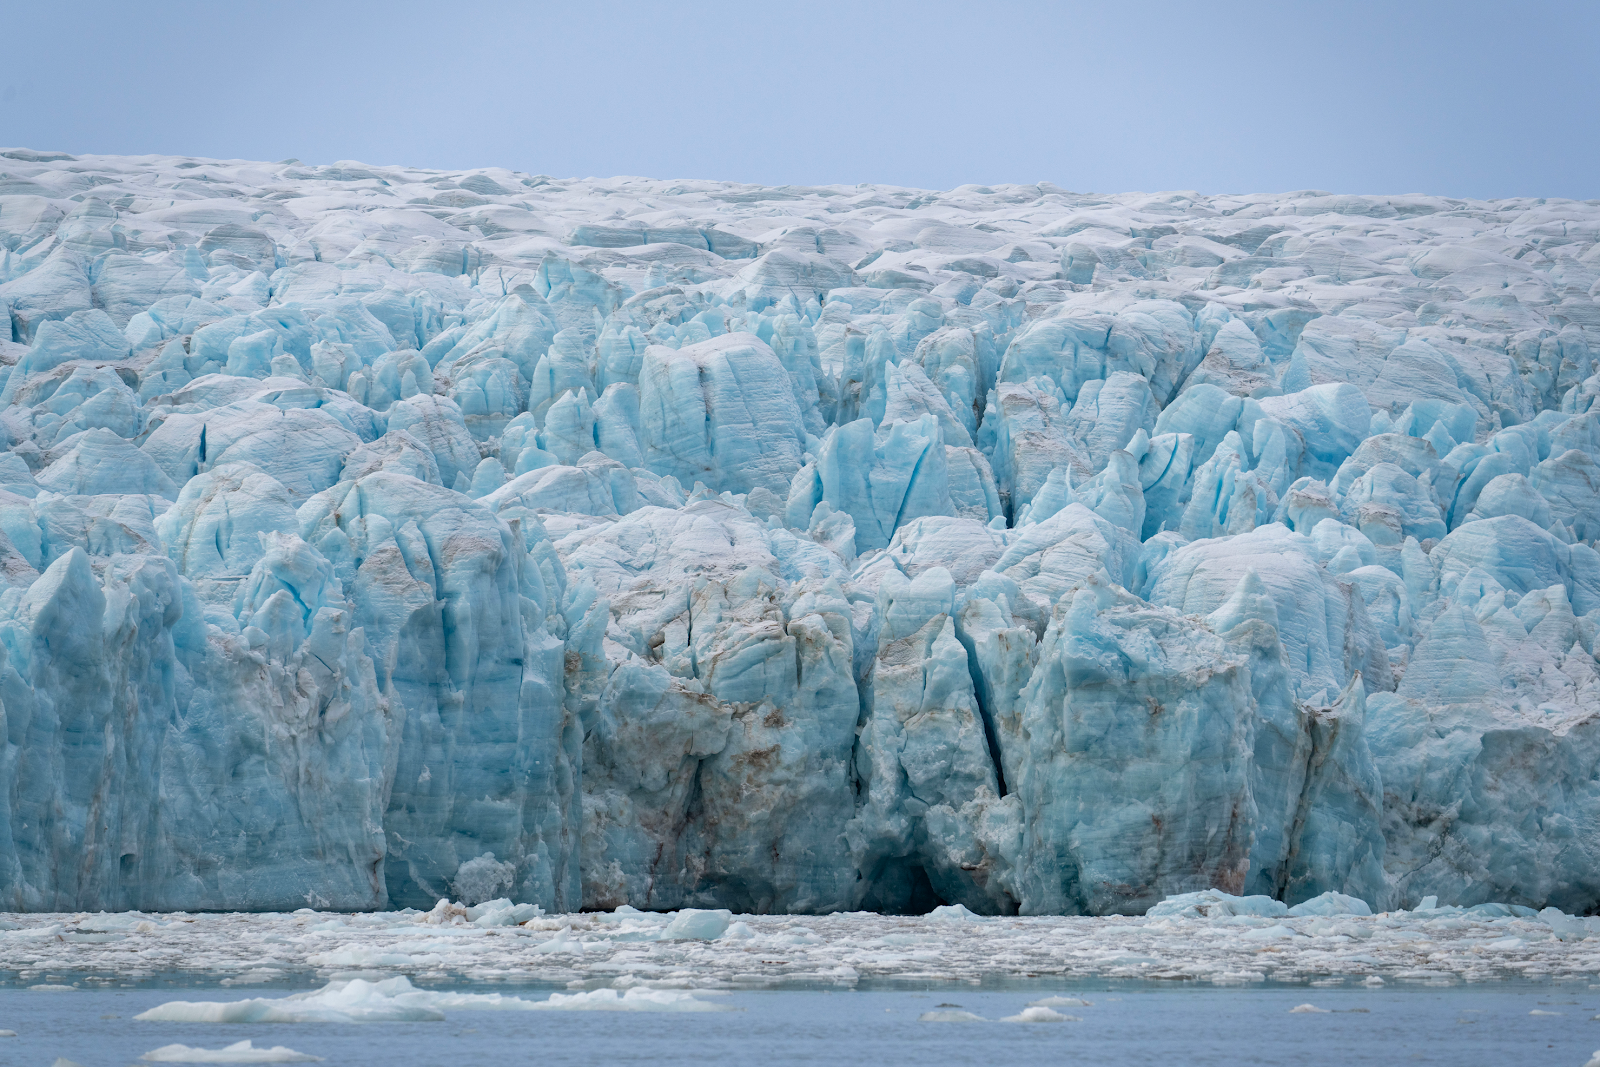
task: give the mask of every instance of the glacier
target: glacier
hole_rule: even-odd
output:
[[[702,180],[564,179],[506,171],[0,152],[0,910],[370,911],[504,900],[550,912],[922,913],[959,906],[962,915],[1135,915],[1187,894],[1368,908],[1600,909],[1600,335],[1600,204],[1566,200],[1330,195],[1077,194],[1047,183],[926,191],[885,186],[763,187]]]

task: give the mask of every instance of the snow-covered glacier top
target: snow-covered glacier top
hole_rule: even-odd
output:
[[[80,156],[0,150],[0,908],[372,909],[506,898],[555,910],[729,908],[742,912],[921,911],[946,903],[981,913],[1141,913],[1167,896],[1211,888],[1299,903],[1335,891],[1373,907],[1500,904],[1583,912],[1600,904],[1600,739],[1594,633],[1600,625],[1600,388],[1590,334],[1600,327],[1600,203],[1557,200],[1471,201],[1428,196],[1077,194],[1053,186],[791,187],[151,157]]]

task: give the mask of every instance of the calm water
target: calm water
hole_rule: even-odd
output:
[[[1285,986],[1238,988],[1098,984],[1009,990],[747,991],[724,999],[744,1011],[710,1014],[456,1012],[442,1022],[377,1024],[213,1025],[137,1022],[130,1016],[168,1000],[234,1000],[252,996],[281,996],[287,990],[256,987],[93,989],[57,993],[0,987],[0,1028],[17,1030],[19,1037],[0,1039],[0,1065],[48,1067],[60,1056],[89,1067],[126,1067],[150,1049],[176,1043],[215,1049],[249,1037],[257,1048],[282,1045],[338,1065],[461,1067],[492,1064],[782,1065],[787,1064],[968,1064],[997,1067],[1043,1064],[1189,1065],[1434,1064],[1452,1067],[1581,1067],[1600,1043],[1600,991],[1583,984],[1508,984],[1431,988],[1393,984],[1380,989]],[[1054,1024],[922,1023],[919,1014],[949,1004],[992,1019],[1019,1012],[1027,1001],[1053,993],[1085,997],[1093,1006],[1056,1009],[1083,1020]],[[1309,1002],[1331,1014],[1291,1014],[1289,1008]]]

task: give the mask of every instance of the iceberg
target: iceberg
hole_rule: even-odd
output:
[[[1076,194],[1050,184],[965,187],[941,194],[883,186],[758,188],[711,181],[565,180],[516,172],[5,152],[8,179],[33,192],[0,203],[0,908],[16,912],[418,910],[436,927],[541,931],[529,949],[548,961],[600,952],[577,913],[604,910],[637,941],[708,947],[762,939],[740,914],[929,913],[951,930],[993,915],[1149,915],[1150,921],[1265,920],[1257,939],[1423,907],[1585,915],[1600,907],[1600,366],[1600,209],[1593,202],[1274,194]],[[301,999],[182,1009],[197,1017],[434,1017],[434,993],[352,984]],[[449,954],[412,938],[390,945],[320,945],[325,965],[403,967]],[[570,1010],[707,1010],[668,991],[562,993]],[[172,1048],[164,1061],[263,1062],[281,1050]]]

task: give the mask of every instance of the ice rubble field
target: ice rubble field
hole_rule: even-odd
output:
[[[748,913],[916,912],[951,903],[981,914],[1142,914],[1170,895],[1213,888],[1298,903],[1332,891],[1390,909],[1491,904],[1584,913],[1600,906],[1595,633],[1600,621],[1600,387],[1588,333],[1600,327],[1600,204],[1333,195],[1077,195],[1047,184],[930,192],[873,186],[812,188],[158,158],[78,157],[9,149],[0,154],[0,495],[0,906],[19,912],[427,908],[508,898],[553,912],[725,908]],[[510,966],[575,967],[574,942],[620,965],[710,953],[729,974],[766,973],[741,940],[619,942],[627,920],[574,917],[568,935],[497,928],[457,938],[404,918],[349,919],[367,933],[348,950],[297,918],[229,916],[100,935],[59,917],[3,936],[1,953],[132,952],[182,968],[189,947],[359,970],[369,948],[413,961],[492,944]],[[1469,970],[1508,958],[1587,967],[1552,925],[1505,908],[1432,917],[1285,919],[1183,942],[1222,969],[1259,970],[1258,938],[1298,961],[1342,936],[1385,966]],[[1175,918],[960,926],[950,967],[978,973],[1000,958],[1098,970],[1105,952],[1162,961]],[[865,972],[864,936],[918,957],[916,919],[816,919],[817,965]],[[755,945],[782,939],[783,921],[749,918]]]
[[[1564,981],[1600,979],[1600,920],[1498,905],[1425,907],[1373,915],[1360,900],[1330,892],[1290,909],[1279,901],[1206,891],[1169,898],[1141,917],[985,917],[953,904],[916,918],[857,912],[814,917],[734,915],[724,909],[652,913],[621,907],[613,912],[554,915],[505,899],[469,907],[442,901],[432,910],[373,913],[97,914],[17,916],[0,935],[0,973],[8,984],[46,991],[152,980],[235,988],[243,1000],[165,1006],[148,1018],[195,1022],[424,1021],[456,1009],[717,1011],[716,990],[903,988],[905,983],[1006,985],[1029,980],[1195,980],[1223,985],[1269,982],[1380,987],[1397,981],[1443,985],[1513,978]],[[560,990],[542,1001],[491,993],[441,993],[425,987],[442,982],[508,983]],[[311,980],[328,984],[312,994],[250,993],[249,987]]]

